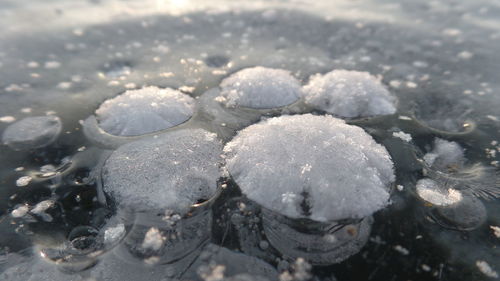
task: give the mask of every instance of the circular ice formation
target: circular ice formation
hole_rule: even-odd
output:
[[[303,89],[305,100],[306,103],[318,109],[340,117],[353,118],[392,114],[396,112],[396,98],[384,87],[380,81],[366,72],[362,72],[342,70],[335,70],[323,75],[318,74],[311,77],[309,82]]]
[[[447,206],[455,204],[462,200],[462,193],[456,189],[450,188],[446,189],[441,187],[434,181],[430,179],[422,179],[417,182],[416,189],[418,196],[425,201],[437,206]]]
[[[220,171],[222,146],[214,134],[201,129],[190,129],[188,130],[178,130],[162,135],[148,138],[126,144],[120,147],[107,159],[103,168],[103,188],[105,193],[112,198],[119,205],[130,207],[137,210],[169,209],[178,212],[183,212],[200,200],[206,200],[214,196],[220,175]]]
[[[229,107],[233,107],[238,106],[259,109],[267,109],[285,106],[293,103],[299,99],[301,94],[301,89],[299,81],[286,70],[261,67],[254,67],[241,70],[235,73],[222,81],[220,85],[221,89],[221,94],[219,100]]]
[[[44,147],[54,142],[62,131],[62,121],[56,116],[39,116],[37,117],[28,117],[14,123],[7,127],[4,132],[2,138],[3,143],[16,150],[26,150],[36,148]]]
[[[97,119],[101,128],[112,135],[125,136],[132,136],[141,135],[173,127],[182,123],[191,118],[194,112],[195,104],[195,100],[189,96],[171,88],[161,89],[157,87],[151,86],[136,90],[129,90],[122,94],[114,98],[105,101],[96,111]]]
[[[308,114],[302,115],[275,117],[248,127],[240,132],[224,149],[228,170],[245,195],[250,199],[269,209],[276,211],[291,218],[308,218],[318,221],[331,221],[348,218],[361,218],[369,215],[387,205],[389,197],[389,185],[394,181],[393,164],[387,150],[359,127],[348,125],[342,120],[329,116],[316,116]]]

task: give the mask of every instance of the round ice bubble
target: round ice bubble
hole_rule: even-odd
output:
[[[134,90],[129,90],[122,94],[114,98],[104,101],[96,111],[96,115],[99,125],[102,129],[110,134],[120,136],[134,136],[141,135],[173,127],[182,123],[190,119],[194,112],[195,104],[195,100],[189,96],[170,88],[161,89],[157,87],[152,86]]]
[[[424,178],[417,182],[416,187],[417,195],[423,200],[433,205],[438,206],[447,206],[455,204],[459,202],[463,199],[462,193],[456,189],[450,188],[445,188],[441,187],[438,183],[431,179]]]
[[[126,144],[120,147],[107,159],[103,168],[103,188],[105,193],[112,198],[119,205],[130,207],[136,210],[151,210],[168,208],[173,211],[181,213],[201,200],[206,200],[214,196],[220,174],[222,146],[216,135],[201,129],[187,129],[170,132],[162,135],[150,137]]]
[[[39,116],[37,117],[28,117],[14,123],[7,127],[4,132],[2,138],[2,142],[15,150],[26,150],[48,146],[55,141],[60,134],[62,129],[62,122],[57,116]]]
[[[229,107],[245,107],[259,109],[267,109],[285,106],[295,102],[301,97],[301,87],[299,81],[286,70],[261,67],[254,67],[241,70],[235,73],[222,81],[220,85],[221,89],[221,95],[216,99]]]
[[[393,163],[386,149],[374,141],[372,137],[359,127],[346,124],[344,121],[330,116],[316,116],[308,114],[302,115],[275,117],[250,126],[240,131],[234,139],[226,145],[224,149],[228,171],[246,196],[264,207],[292,218],[307,218],[322,222],[350,218],[363,218],[386,206],[389,198],[389,187],[394,180]]]
[[[392,114],[396,112],[396,97],[391,94],[378,79],[366,72],[362,72],[342,70],[335,70],[323,75],[318,74],[311,77],[308,84],[303,89],[305,102],[315,108],[340,117],[353,118]]]

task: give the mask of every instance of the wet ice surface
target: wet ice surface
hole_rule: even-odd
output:
[[[96,111],[97,119],[101,128],[112,135],[127,136],[141,135],[169,128],[177,125],[186,121],[193,115],[195,103],[194,99],[180,92],[170,88],[162,89],[151,86],[135,90],[129,90],[122,94],[112,99],[105,101]]]
[[[374,223],[367,243],[359,253],[334,266],[313,267],[312,275],[321,280],[365,280],[493,280],[500,269],[496,228],[500,225],[497,185],[499,108],[498,59],[500,40],[498,5],[493,1],[430,2],[404,1],[237,1],[156,1],[152,4],[141,1],[36,1],[24,2],[7,0],[0,4],[0,21],[5,28],[0,37],[0,128],[3,133],[7,126],[26,117],[56,114],[64,122],[64,129],[56,141],[45,148],[17,152],[5,146],[0,146],[0,174],[2,185],[0,192],[0,272],[27,271],[19,278],[39,280],[42,273],[61,275],[55,265],[31,258],[23,265],[14,255],[18,253],[27,256],[40,254],[31,250],[32,244],[59,247],[75,227],[90,226],[104,233],[103,222],[109,215],[96,199],[93,167],[98,166],[89,152],[96,147],[81,134],[80,121],[92,115],[103,101],[114,98],[128,90],[150,85],[178,89],[201,102],[208,100],[207,89],[219,89],[219,82],[242,69],[258,66],[288,70],[303,86],[311,75],[341,69],[367,72],[382,79],[381,83],[398,99],[396,116],[347,121],[360,126],[388,149],[394,161],[398,188],[391,195],[392,204],[374,216]],[[232,110],[214,100],[224,111],[207,102],[202,105],[214,111],[186,121],[188,129],[199,126],[219,134],[225,141],[230,140],[236,132],[264,117],[303,112],[287,107],[267,112]],[[451,187],[461,192],[466,204],[444,209],[429,205],[416,194],[416,183],[422,178],[430,178],[447,189]],[[433,150],[435,137],[459,144],[464,150],[464,167],[450,166],[443,170],[427,167],[424,176],[422,157]],[[105,255],[93,269],[103,274],[97,280],[122,273],[141,278],[149,271],[162,275],[162,266],[117,262]],[[214,232],[213,239],[224,248],[240,251],[234,231]],[[272,266],[281,270],[295,262],[281,258],[272,260]],[[223,268],[213,264],[213,271],[206,271],[204,278],[218,279]],[[265,236],[255,251],[273,248]],[[30,210],[44,209],[46,200],[54,200],[54,206],[35,214]],[[41,172],[40,167],[49,164],[55,166],[55,171]],[[411,135],[411,142],[403,142],[398,131]],[[290,280],[296,273],[280,273],[282,280]],[[214,227],[225,220],[214,213]],[[65,274],[63,280],[78,279],[74,274]],[[258,224],[259,217],[247,215]],[[72,164],[66,164],[64,157],[70,157]],[[220,95],[214,91],[209,101]]]
[[[315,75],[309,78],[309,82],[304,88],[305,102],[320,110],[342,117],[352,118],[392,114],[396,112],[396,97],[389,92],[382,83],[368,73],[342,70],[336,70],[322,75]]]
[[[318,221],[331,221],[350,218],[361,218],[369,215],[388,204],[390,183],[394,182],[393,165],[388,152],[359,127],[348,125],[343,121],[329,116],[316,116],[308,115],[283,116],[269,119],[243,129],[224,148],[228,171],[246,196],[267,208],[292,218],[308,218]]]

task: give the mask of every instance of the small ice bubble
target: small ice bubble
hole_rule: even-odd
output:
[[[60,67],[61,65],[61,63],[57,61],[49,61],[45,62],[45,65],[44,65],[46,69],[56,69]]]
[[[404,186],[402,185],[397,185],[396,187],[398,191],[403,191],[404,190]]]
[[[394,245],[394,250],[398,252],[403,255],[409,255],[410,251],[409,253],[409,250],[400,245],[396,245],[395,247]]]
[[[254,67],[238,71],[222,81],[220,85],[221,89],[221,96],[225,98],[226,105],[230,107],[237,106],[247,107],[259,109],[266,109],[285,106],[295,102],[301,97],[301,89],[300,84],[296,78],[291,75],[288,71],[280,69],[275,69],[260,67]]]
[[[113,243],[120,239],[120,238],[124,236],[125,232],[125,228],[124,224],[119,224],[115,226],[107,228],[104,233],[104,242],[110,244],[108,243]]]
[[[406,142],[410,142],[412,140],[412,136],[409,134],[402,132],[404,131],[401,131],[397,132],[393,132],[393,136],[399,138],[404,141]]]
[[[414,82],[410,81],[408,81],[407,83],[406,81],[406,86],[409,88],[417,88],[418,85]]]
[[[27,67],[30,68],[37,68],[39,67],[39,63],[35,61],[30,61],[29,63],[28,61]]]
[[[52,200],[45,200],[40,202],[30,211],[30,212],[34,214],[40,214],[44,213],[47,209],[51,208],[54,204],[54,201]]]
[[[462,34],[461,30],[453,28],[447,28],[442,31],[443,34],[450,37],[454,37],[458,36]]]
[[[16,180],[16,186],[21,187],[27,186],[32,180],[32,177],[28,176],[24,176],[19,178]]]
[[[158,251],[163,246],[165,239],[165,238],[157,227],[151,227],[147,232],[145,236],[142,244],[142,248],[146,249],[150,249],[156,251]]]
[[[457,57],[464,60],[468,60],[472,58],[474,55],[474,54],[468,51],[463,51],[459,53],[458,52]]]
[[[129,90],[122,94],[106,101],[96,110],[96,114],[100,127],[110,134],[122,136],[128,136],[141,135],[173,127],[187,121],[194,114],[195,100],[189,96],[171,88],[162,89],[155,87],[146,87],[138,90]]]
[[[478,260],[477,262],[476,260],[476,265],[481,272],[488,277],[493,278],[498,278],[499,276],[497,272],[491,268],[491,267],[487,262],[482,260]]]
[[[421,267],[423,271],[427,272],[431,271],[431,267],[426,264],[422,264]]]
[[[53,142],[59,135],[62,129],[62,124],[60,119],[55,116],[41,116],[37,117],[28,117],[18,121],[8,126],[3,133],[2,138],[3,143],[15,150],[25,150],[47,146]]]
[[[308,218],[322,222],[348,218],[361,218],[369,215],[388,204],[388,190],[389,184],[394,181],[393,166],[390,156],[384,147],[376,143],[373,138],[359,127],[348,125],[342,120],[328,116],[316,116],[308,114],[271,118],[243,129],[224,148],[228,170],[244,194],[250,199],[267,208],[292,218]],[[307,178],[302,175],[302,171],[307,172]]]
[[[0,122],[7,123],[11,123],[15,121],[16,120],[15,117],[11,116],[3,116],[1,117],[0,118]]]
[[[28,213],[29,209],[29,206],[25,205],[21,205],[23,206],[18,207],[11,212],[11,216],[15,218],[19,218],[24,216]]]
[[[342,117],[353,118],[392,114],[396,112],[396,97],[391,94],[378,79],[366,72],[362,72],[342,70],[335,70],[323,75],[318,74],[311,77],[308,84],[303,89],[305,102],[310,105],[320,110]]]
[[[422,179],[417,182],[416,188],[418,196],[427,202],[437,206],[447,206],[455,204],[462,200],[462,193],[455,189],[450,188],[446,189],[441,187],[434,181],[430,179]]]
[[[498,226],[490,226],[490,228],[493,232],[494,235],[498,238],[500,238],[500,227]]]

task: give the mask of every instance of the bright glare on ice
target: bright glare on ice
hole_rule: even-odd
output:
[[[162,89],[152,86],[136,90],[129,90],[122,94],[106,101],[96,110],[96,115],[101,128],[112,135],[129,136],[141,135],[169,128],[181,124],[190,118],[193,114],[195,106],[195,100],[189,96],[170,88]]]
[[[241,131],[224,149],[228,171],[245,194],[250,198],[263,206],[292,218],[306,217],[318,221],[330,221],[348,218],[361,218],[369,215],[388,204],[388,190],[390,183],[394,181],[393,164],[387,150],[359,127],[348,125],[342,120],[329,116],[307,115],[283,116],[269,119],[248,127]]]
[[[380,81],[366,72],[362,72],[342,70],[335,70],[323,75],[318,74],[311,77],[308,84],[304,88],[304,95],[306,103],[318,109],[335,115],[340,117],[353,118],[392,114],[396,112],[396,97],[391,94]]]
[[[254,67],[241,70],[223,80],[220,85],[221,89],[221,95],[217,100],[224,103],[230,107],[239,106],[260,109],[266,109],[284,106],[291,104],[298,100],[301,95],[301,87],[299,81],[286,70],[260,67]]]
[[[216,188],[216,183],[221,174],[219,168],[221,161],[222,146],[213,133],[200,129],[190,129],[170,132],[156,137],[150,137],[121,146],[106,161],[103,174],[104,191],[116,201],[118,205],[123,205],[141,210],[168,208],[178,212],[183,211],[201,199],[209,199],[214,195]]]

